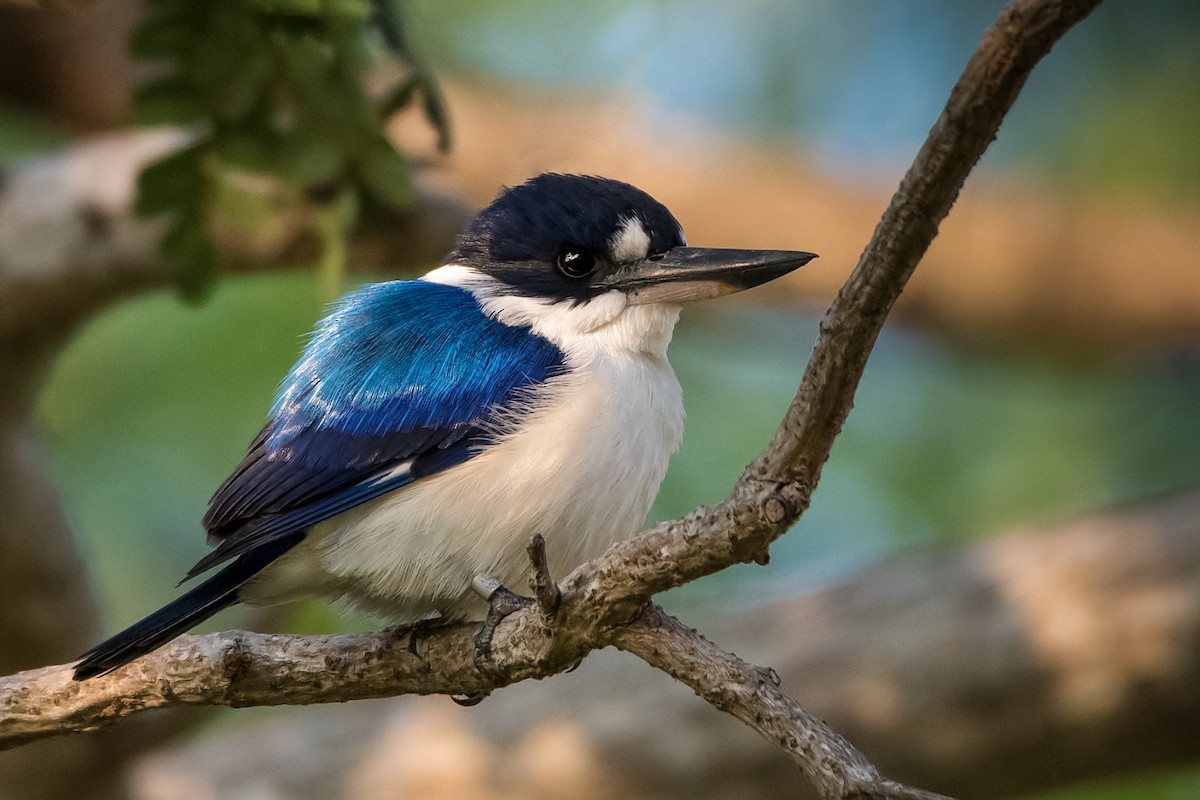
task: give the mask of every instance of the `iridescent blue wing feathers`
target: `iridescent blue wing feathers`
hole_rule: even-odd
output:
[[[244,460],[213,497],[203,522],[216,548],[190,571],[189,578],[241,553],[310,526],[417,479],[465,461],[486,445],[488,428],[498,414],[562,369],[563,355],[557,347],[526,328],[505,325],[483,315],[473,296],[459,288],[420,281],[374,284],[349,295],[319,326],[300,360],[280,388],[269,422],[254,440]]]

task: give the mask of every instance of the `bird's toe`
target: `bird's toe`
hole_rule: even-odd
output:
[[[474,664],[482,672],[487,671],[487,666],[491,659],[491,646],[498,625],[508,616],[515,612],[531,606],[535,601],[530,598],[515,594],[502,585],[497,585],[488,598],[488,612],[475,637]]]

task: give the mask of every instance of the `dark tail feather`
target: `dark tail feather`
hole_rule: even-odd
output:
[[[297,532],[245,553],[230,564],[179,598],[85,653],[75,668],[74,678],[80,681],[107,673],[157,648],[225,608],[238,602],[237,589],[253,576],[300,541],[304,532]]]

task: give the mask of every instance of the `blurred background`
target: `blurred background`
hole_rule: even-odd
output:
[[[808,514],[773,548],[771,565],[734,568],[661,597],[664,606],[742,655],[778,667],[791,694],[820,712],[892,775],[963,796],[1172,800],[1200,796],[1200,532],[1200,269],[1200,6],[1188,0],[1104,4],[1040,65],[966,188],[878,345]],[[173,597],[175,580],[206,551],[198,521],[210,496],[261,424],[274,389],[326,302],[358,281],[413,274],[435,264],[461,216],[506,185],[542,171],[598,173],[637,184],[671,207],[695,245],[805,248],[823,256],[788,282],[685,312],[671,349],[688,408],[687,432],[652,513],[652,522],[719,500],[769,438],[796,389],[823,310],[850,269],[979,38],[1002,7],[992,0],[752,0],[740,3],[622,0],[548,4],[521,0],[408,0],[382,20],[314,3],[246,3],[246,19],[284,18],[283,32],[260,32],[282,58],[294,37],[316,38],[328,51],[361,34],[367,42],[339,75],[382,103],[369,115],[403,158],[340,157],[302,148],[290,173],[228,156],[229,173],[146,202],[157,183],[141,182],[145,226],[172,218],[162,278],[126,280],[44,330],[13,325],[4,350],[34,448],[86,565],[88,635],[113,632]],[[0,757],[0,797],[278,798],[795,797],[805,783],[779,755],[632,659],[604,652],[573,675],[503,691],[477,709],[459,710],[441,698],[302,709],[176,715],[139,739],[118,729],[79,757],[67,745],[45,751],[64,767],[55,780],[11,754]],[[40,164],[76,170],[71,191],[120,194],[113,213],[130,218],[132,175],[181,141],[133,132],[135,122],[182,122],[223,159],[230,123],[155,87],[198,72],[212,51],[254,52],[200,12],[189,18],[168,2],[82,1],[63,6],[0,6],[0,194],[20,190]],[[371,629],[378,622],[314,602],[265,613],[228,612],[207,629],[244,625],[300,632]],[[55,659],[0,640],[9,671],[72,658],[80,642],[44,643]],[[417,215],[436,206],[441,237],[415,248],[388,214]],[[303,205],[308,246],[277,248],[267,229]],[[344,121],[347,92],[332,80],[307,102]],[[261,172],[299,186],[284,202],[239,180]],[[0,236],[42,224],[0,200]],[[253,69],[233,60],[224,90],[253,82]],[[112,148],[75,167],[60,156],[94,144]],[[21,309],[21,282],[9,280],[0,308]],[[23,502],[13,479],[0,506]],[[231,235],[219,218],[252,221]]]

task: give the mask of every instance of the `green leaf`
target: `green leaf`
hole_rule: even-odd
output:
[[[135,204],[135,213],[140,216],[151,216],[201,202],[203,194],[203,183],[202,162],[208,150],[208,142],[202,141],[178,151],[144,168],[138,176],[137,197]]]
[[[278,136],[268,130],[250,128],[234,132],[224,133],[214,138],[214,151],[222,165],[254,173],[272,173],[275,169],[277,154]]]
[[[412,54],[399,13],[399,0],[239,0],[207,4],[188,0],[144,0],[146,13],[130,44],[135,58],[158,61],[169,69],[167,75],[137,91],[134,117],[143,124],[203,125],[205,138],[145,169],[139,179],[137,210],[141,215],[174,214],[164,251],[179,270],[181,290],[192,300],[204,295],[216,272],[219,255],[206,224],[243,224],[251,235],[270,231],[277,214],[297,204],[315,203],[331,214],[330,205],[407,206],[415,199],[408,164],[383,136],[384,115],[417,101],[439,134],[439,147],[447,147],[448,127],[444,102],[430,71]],[[382,33],[392,55],[409,66],[412,77],[396,87],[382,104],[368,90],[375,59],[380,55],[373,29]],[[340,215],[341,237],[358,216],[348,211]],[[333,234],[325,247],[328,265],[336,262]]]
[[[145,125],[171,124],[176,125],[190,124],[207,119],[210,109],[202,93],[186,81],[178,77],[169,77],[139,88],[134,94],[134,118],[137,123]]]
[[[339,148],[304,129],[283,135],[265,130],[249,130],[217,137],[215,144],[217,154],[223,164],[250,172],[274,175],[301,188],[328,181],[336,177],[342,167],[343,160]]]
[[[162,60],[175,58],[186,52],[194,42],[196,36],[187,23],[187,19],[176,15],[163,15],[146,22],[131,34],[128,47],[129,54],[136,59],[145,60]]]
[[[325,0],[324,6],[328,15],[363,21],[369,20],[372,13],[371,3],[366,0]]]
[[[297,131],[283,139],[279,150],[276,174],[303,187],[326,182],[333,179],[341,169],[343,160],[339,149],[324,139]]]
[[[359,177],[368,193],[379,202],[397,208],[403,208],[412,205],[415,199],[408,163],[387,141],[381,139],[376,146],[368,150],[361,158],[358,165]]]
[[[214,285],[219,263],[219,255],[207,232],[202,214],[181,214],[170,227],[162,242],[164,253],[176,270],[179,290],[183,298],[189,303],[199,303],[207,297]]]
[[[255,6],[265,13],[275,15],[287,15],[317,17],[322,16],[324,9],[322,0],[256,0]]]
[[[239,122],[250,116],[253,111],[265,105],[274,71],[273,64],[269,55],[264,49],[258,49],[246,56],[240,64],[235,78],[227,81],[217,88],[214,105],[218,115],[225,122]]]
[[[267,229],[278,209],[271,196],[264,192],[248,189],[234,181],[218,179],[213,182],[211,207],[217,219],[253,235]]]
[[[310,92],[326,83],[331,63],[331,50],[313,35],[291,35],[279,32],[272,39],[272,45],[283,62],[291,82],[297,91]]]

